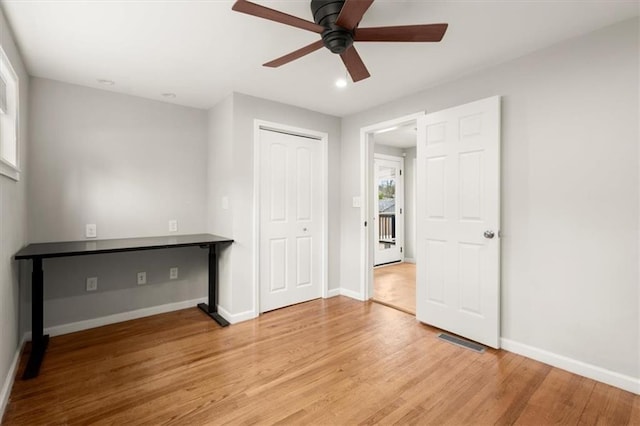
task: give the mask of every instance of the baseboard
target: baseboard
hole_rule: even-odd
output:
[[[120,313],[97,318],[49,327],[44,329],[45,334],[52,336],[62,335],[116,323],[174,311],[194,307],[199,303],[207,303],[207,298],[196,299],[172,303]],[[27,340],[31,340],[31,332],[27,332]]]
[[[16,371],[19,363],[20,355],[25,342],[28,339],[26,334],[22,337],[21,341],[16,350],[10,367],[5,378],[2,388],[0,392],[0,423],[1,423],[8,403],[12,388],[13,384],[15,380]]]
[[[243,312],[236,314],[232,314],[222,307],[218,306],[218,313],[223,317],[231,324],[235,324],[244,321],[250,320],[256,318],[255,312],[252,310]]]
[[[364,301],[364,298],[362,294],[358,292],[342,288],[340,288],[340,295],[341,295],[355,299],[360,301]]]
[[[501,345],[502,349],[518,354],[573,373],[640,395],[640,378],[636,378],[622,374],[593,365],[521,343],[509,339],[501,338]]]
[[[416,260],[413,258],[407,258],[405,257],[403,262],[405,263],[409,263],[414,264],[416,263]]]
[[[337,289],[332,289],[328,290],[326,298],[330,298],[332,297],[339,296],[341,293],[341,289],[339,288],[335,288]]]

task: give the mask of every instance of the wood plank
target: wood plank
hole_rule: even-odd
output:
[[[410,314],[415,315],[416,311],[416,265],[409,263],[398,263],[374,268],[374,291],[373,300],[377,302],[400,310]]]
[[[15,382],[2,424],[223,424],[389,424],[548,424],[639,424],[640,397],[504,351],[489,350],[482,355],[438,340],[436,329],[419,323],[411,316],[375,303],[363,303],[340,296],[325,300],[318,300],[270,312],[256,319],[220,329],[196,308],[149,317],[52,338],[40,377],[32,380]],[[18,376],[24,368],[28,350],[23,351]]]
[[[636,410],[640,410],[640,399],[634,396],[630,393],[602,383],[596,383],[587,405],[580,418],[579,424],[584,425],[611,425],[640,424],[640,418],[631,423],[631,416],[634,409],[634,404]]]
[[[517,420],[516,424],[525,425],[556,424],[577,424],[588,403],[591,394],[596,384],[595,381],[558,369],[552,369],[538,389],[530,398],[522,414]]]

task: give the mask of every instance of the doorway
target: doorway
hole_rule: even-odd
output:
[[[374,301],[414,315],[416,310],[415,219],[415,163],[417,139],[417,116],[408,116],[371,130],[367,136],[369,148],[370,182],[370,194],[368,204],[372,210],[370,249],[372,257],[367,273],[371,274],[368,297]]]
[[[378,266],[402,261],[404,257],[404,223],[405,213],[404,202],[405,198],[404,189],[404,157],[399,156],[382,154],[378,152],[383,146],[375,143],[374,166],[373,197],[376,201],[374,221],[374,265]]]
[[[427,114],[416,114],[361,129],[362,192],[364,199],[362,213],[363,226],[361,234],[362,295],[365,300],[375,297],[374,251],[375,233],[369,222],[375,222],[376,202],[371,190],[374,173],[374,154],[376,137],[413,123],[417,129],[416,170],[416,218],[415,224],[416,246],[416,293],[415,312],[419,321],[451,332],[494,348],[500,348],[500,128],[501,116],[500,97],[496,96]]]
[[[327,134],[256,120],[254,134],[254,149],[255,233],[256,237],[255,246],[256,275],[255,292],[257,314],[321,297],[327,297],[327,207],[328,203],[327,182]]]

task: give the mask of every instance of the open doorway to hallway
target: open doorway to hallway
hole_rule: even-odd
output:
[[[373,300],[405,312],[415,315],[416,311],[415,223],[416,200],[416,152],[417,138],[416,121],[408,123],[373,133],[373,176],[371,188],[375,213],[373,224],[374,237],[372,242],[374,258],[373,285]]]

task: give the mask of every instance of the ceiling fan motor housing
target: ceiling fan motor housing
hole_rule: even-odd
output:
[[[333,53],[340,54],[350,47],[353,43],[353,36],[352,32],[336,25],[335,23],[343,7],[344,0],[311,0],[311,9],[315,23],[326,28],[322,35],[322,39],[325,46]]]

